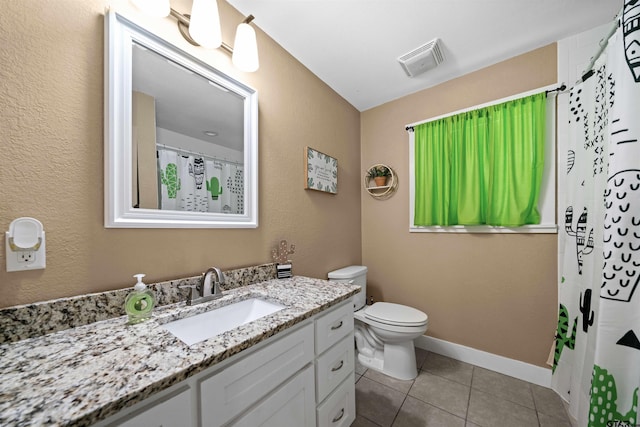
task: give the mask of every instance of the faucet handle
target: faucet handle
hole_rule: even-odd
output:
[[[181,289],[186,289],[186,288],[190,289],[190,292],[187,300],[187,304],[191,305],[192,301],[197,298],[196,292],[197,292],[199,285],[189,284],[191,285],[179,285],[178,288]]]

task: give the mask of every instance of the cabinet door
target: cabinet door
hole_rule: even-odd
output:
[[[213,427],[224,424],[261,399],[313,360],[313,324],[310,323],[296,331],[274,341],[261,349],[254,352],[223,369],[219,372],[201,381],[200,385],[202,422],[202,426]]]
[[[282,385],[262,401],[241,416],[229,425],[236,427],[315,427],[315,402],[313,365],[309,366]]]
[[[354,344],[353,333],[349,333],[344,339],[317,358],[316,365],[316,394],[319,403],[351,373],[352,373],[355,367]]]
[[[124,419],[109,425],[124,427],[187,427],[193,425],[191,402],[191,390],[187,388],[178,390],[177,393],[159,401],[148,407],[142,409],[133,413]]]
[[[355,381],[353,371],[346,380],[317,407],[317,427],[349,427],[355,419]]]

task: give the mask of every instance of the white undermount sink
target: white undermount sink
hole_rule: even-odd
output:
[[[162,327],[170,332],[186,344],[191,345],[205,340],[235,328],[286,308],[284,305],[270,302],[257,298],[251,298],[220,307],[207,312],[176,320],[163,325]]]

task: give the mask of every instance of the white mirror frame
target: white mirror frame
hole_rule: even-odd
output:
[[[105,177],[105,227],[110,228],[256,228],[258,224],[258,151],[257,143],[258,121],[258,103],[256,90],[224,74],[133,23],[113,11],[108,11],[105,17],[105,124]],[[233,214],[169,211],[151,209],[133,208],[132,196],[132,47],[133,42],[150,49],[226,88],[244,98],[244,214]]]

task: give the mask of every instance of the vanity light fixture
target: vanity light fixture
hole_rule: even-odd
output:
[[[250,14],[242,23],[238,25],[236,32],[234,44],[235,48],[232,55],[232,61],[235,66],[240,69],[249,72],[255,72],[259,67],[258,54],[255,30],[248,24],[255,18]]]
[[[232,62],[239,69],[246,72],[255,72],[259,67],[259,62],[255,30],[249,23],[254,19],[253,15],[249,15],[237,27],[234,44],[234,48],[223,42],[221,37],[220,20],[217,4],[217,0],[193,0],[191,15],[179,13],[170,6],[170,0],[130,0],[137,8],[149,16],[162,17],[173,16],[177,21],[180,33],[190,44],[203,47],[208,49],[221,48],[232,55]]]
[[[187,26],[186,31],[196,43],[205,48],[212,49],[220,47],[222,43],[220,20],[217,4],[217,0],[193,0],[190,22]],[[173,9],[171,15],[175,16]]]

